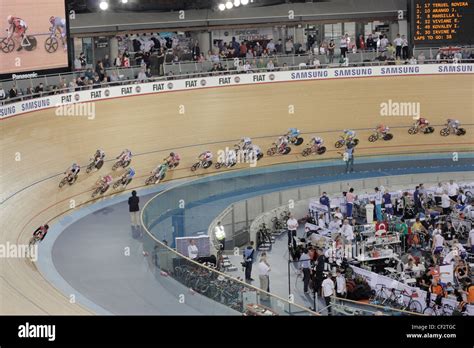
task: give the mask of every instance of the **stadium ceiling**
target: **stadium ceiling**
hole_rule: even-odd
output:
[[[222,0],[129,0],[124,5],[121,0],[107,0],[109,4],[109,11],[122,12],[142,12],[147,11],[164,12],[184,10],[188,10],[205,9],[218,11],[217,10],[218,5],[224,1]],[[69,0],[68,2],[70,10],[74,10],[78,13],[88,13],[100,11],[99,6],[100,0]],[[281,4],[296,3],[324,2],[328,0],[254,0],[250,6],[268,6]]]

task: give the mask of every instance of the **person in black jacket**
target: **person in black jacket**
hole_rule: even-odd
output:
[[[139,210],[140,212],[139,205],[139,196],[138,198],[137,193],[134,189],[132,192],[132,196],[128,198],[129,212],[130,212],[132,229],[135,228],[139,229],[140,225],[139,220]]]
[[[245,280],[250,281],[255,280],[251,277],[252,269],[254,258],[255,251],[253,247],[254,243],[252,240],[246,248],[243,253],[243,262],[242,264],[245,269]]]

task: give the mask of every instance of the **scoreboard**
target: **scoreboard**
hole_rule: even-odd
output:
[[[472,44],[474,41],[474,0],[457,1],[437,0],[412,0],[412,6],[411,17],[413,41],[415,46],[426,45],[434,46]]]

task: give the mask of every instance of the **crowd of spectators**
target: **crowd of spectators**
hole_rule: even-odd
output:
[[[374,209],[375,233],[400,233],[400,254],[389,257],[387,262],[372,264],[372,271],[385,275],[389,273],[386,267],[396,270],[400,281],[411,279],[417,287],[427,292],[427,304],[434,302],[440,305],[442,298],[451,298],[460,304],[454,311],[461,313],[466,310],[466,304],[474,304],[474,286],[472,282],[473,276],[469,262],[469,254],[474,257],[474,229],[472,223],[474,216],[474,199],[466,195],[463,189],[452,180],[446,183],[440,183],[435,187],[426,190],[423,184],[417,185],[414,190],[408,190],[402,193],[400,198],[394,199],[388,190],[382,187],[374,189]],[[289,252],[293,261],[297,264],[302,273],[303,287],[305,294],[311,289],[327,300],[325,305],[330,305],[331,296],[344,297],[355,300],[367,299],[374,294],[366,282],[351,271],[350,264],[356,260],[356,250],[366,253],[361,247],[363,225],[367,226],[365,217],[361,218],[358,214],[358,197],[352,188],[342,194],[346,202],[344,213],[337,207],[328,214],[309,215],[299,222],[310,222],[315,228],[306,229],[304,235],[298,237],[296,231],[298,221],[292,217],[288,220]],[[452,281],[444,282],[440,266],[452,265]],[[330,207],[330,199],[324,192],[319,200],[322,205]],[[368,258],[377,255],[369,250]]]

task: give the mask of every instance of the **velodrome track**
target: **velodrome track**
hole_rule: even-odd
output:
[[[57,117],[52,109],[34,112],[1,121],[0,139],[2,160],[1,185],[1,230],[0,243],[27,243],[34,228],[46,222],[54,223],[55,218],[68,212],[72,203],[78,208],[89,201],[92,187],[99,176],[111,172],[112,160],[126,146],[135,154],[132,164],[138,175],[129,189],[141,186],[149,172],[171,150],[177,150],[183,159],[178,169],[169,173],[168,180],[194,175],[187,169],[195,162],[197,154],[208,149],[214,152],[232,145],[243,135],[250,136],[265,152],[276,137],[290,127],[297,127],[304,132],[305,142],[312,134],[319,134],[324,138],[329,151],[317,160],[339,157],[333,145],[343,128],[356,128],[361,143],[357,148],[357,156],[370,155],[440,152],[474,151],[474,111],[474,80],[472,75],[450,75],[446,76],[415,76],[309,81],[217,88],[140,96],[96,102],[96,116],[93,121],[83,117]],[[9,258],[0,260],[0,314],[90,314],[90,312],[75,304],[44,280],[30,260]],[[430,120],[437,130],[431,135],[408,135],[407,128],[414,121],[409,117],[380,117],[380,103],[390,100],[404,102],[421,102],[421,114]],[[103,148],[109,159],[99,173],[85,174],[83,169],[76,184],[59,190],[57,186],[63,171],[74,161],[85,166],[97,147]],[[440,127],[449,116],[460,119],[469,135],[442,137],[438,134]],[[393,141],[370,143],[366,140],[374,126],[382,122],[390,126],[394,137]],[[314,160],[300,156],[303,146],[297,147],[287,156],[265,157],[258,163],[262,166],[291,161]],[[288,114],[290,104],[294,107],[295,114]],[[114,177],[121,175],[122,171],[113,172]],[[200,170],[198,174],[216,172]]]

